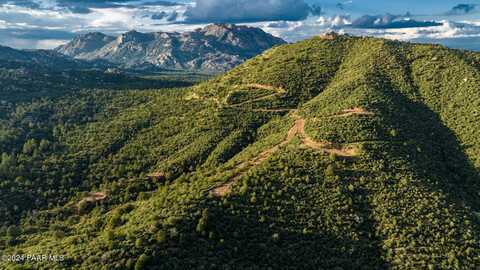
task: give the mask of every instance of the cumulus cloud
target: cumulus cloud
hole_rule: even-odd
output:
[[[455,6],[448,12],[447,11],[447,15],[462,15],[474,13],[479,11],[479,6],[475,4],[459,4]]]
[[[321,6],[314,4],[310,6],[310,13],[314,16],[318,16],[324,14],[323,8]]]
[[[429,27],[438,26],[442,24],[434,21],[417,21],[410,18],[410,14],[404,15],[397,15],[387,14],[385,15],[374,15],[376,16],[369,15],[365,15],[359,18],[352,22],[351,26],[357,28],[383,29],[408,28]]]
[[[261,26],[265,31],[282,38],[289,42],[294,42],[310,37],[323,34],[328,32],[335,31],[341,33],[345,33],[341,25],[350,23],[348,16],[333,16],[331,17],[323,16],[318,19],[316,18],[310,18],[306,20],[302,21],[291,21],[273,22],[267,23]]]
[[[311,19],[297,22],[276,22],[266,23],[261,27],[265,30],[290,42],[294,42],[308,37],[320,35],[333,31],[343,34],[348,34],[356,36],[371,36],[390,39],[426,43],[433,43],[442,44],[450,47],[467,49],[480,51],[480,21],[474,21],[459,23],[446,20],[438,22],[438,26],[407,28],[358,28],[352,27],[351,17],[343,15],[337,15],[333,16],[323,16],[315,20]]]
[[[480,37],[480,27],[477,23],[471,22],[467,22],[461,23],[449,21],[443,21],[442,25],[438,27],[418,29],[414,32],[417,36],[414,37],[419,38],[425,37],[435,39],[464,38]]]
[[[351,33],[357,35],[375,35],[381,37],[407,31],[404,30],[413,29],[412,31],[418,33],[421,31],[425,31],[431,28],[442,26],[445,22],[421,22],[410,19],[405,16],[388,15],[380,16],[364,16],[354,19],[349,15],[333,15],[329,16],[323,15],[315,18],[311,17],[305,20],[297,22],[280,21],[276,22],[270,22],[263,25],[265,30],[292,42],[311,36],[319,35],[327,32],[334,31],[342,33]],[[408,37],[406,33],[402,37]],[[441,32],[447,31],[445,28]]]
[[[115,0],[89,0],[85,1],[69,0],[0,0],[0,5],[9,5],[39,10],[63,10],[78,14],[87,14],[93,12],[92,9],[105,8],[129,8],[134,9],[142,7],[154,6],[158,7],[161,6],[165,7],[180,6],[185,4],[172,1],[164,1],[160,0],[156,1],[149,1]]]
[[[159,19],[159,14],[165,14],[165,19],[172,21],[181,16],[185,9],[183,5],[158,6],[158,1],[156,2],[149,2],[144,6],[140,5],[134,9],[131,5],[123,5],[112,7],[89,7],[89,12],[78,14],[57,6],[50,8],[34,8],[9,4],[0,4],[0,19],[11,24],[18,24],[22,23],[37,28],[54,28],[74,32],[91,30],[98,27],[97,31],[116,31],[120,32],[126,29],[135,28],[148,28],[154,21]]]
[[[155,14],[151,15],[151,19],[154,20],[161,20],[167,17],[168,14],[166,12],[162,11],[162,12]]]
[[[138,0],[134,2],[116,2],[112,8],[107,4],[100,4],[108,1],[81,1],[88,4],[88,12],[74,12],[62,5],[70,2],[58,0],[35,0],[35,5],[27,3],[34,3],[34,0],[10,1],[0,0],[0,29],[4,30],[0,34],[0,44],[21,48],[36,48],[56,44],[67,41],[77,34],[94,31],[99,31],[107,34],[116,35],[134,29],[145,32],[174,30],[178,31],[191,29],[190,25],[174,25],[175,20],[181,20],[186,8],[185,4],[179,4],[172,2],[158,1]],[[164,11],[166,15],[162,20],[155,19],[154,14],[160,14]]]
[[[442,25],[433,27],[413,28],[391,29],[350,29],[346,31],[351,34],[361,36],[365,35],[378,37],[397,40],[425,43],[433,43],[440,44],[454,48],[459,48],[480,51],[480,26],[479,22],[468,22],[460,23],[444,20],[446,21],[442,21]]]
[[[10,28],[3,28],[0,21],[0,40],[2,45],[11,47],[20,48],[48,49],[58,46],[58,45],[66,42],[74,37],[73,33],[61,31],[40,29],[35,29]],[[45,38],[46,35],[50,38]]]
[[[266,27],[271,28],[286,28],[290,25],[289,24],[287,21],[274,21],[276,22],[271,22],[266,25]]]
[[[350,26],[352,24],[351,19],[349,15],[334,15],[336,16],[328,17],[322,16],[316,21],[320,24],[318,25],[329,28],[338,28],[346,26]]]
[[[24,48],[43,48],[54,47],[75,35],[93,31],[99,31],[113,36],[134,29],[142,32],[165,31],[189,31],[211,22],[236,22],[261,27],[266,31],[292,42],[333,31],[355,35],[365,35],[395,39],[440,43],[455,47],[480,50],[480,21],[474,22],[470,15],[478,10],[480,6],[463,4],[455,6],[451,12],[429,17],[438,21],[429,21],[427,16],[418,17],[410,14],[400,15],[365,15],[350,1],[318,0],[322,7],[306,4],[316,2],[311,0],[132,0],[0,0],[0,44]],[[450,15],[458,16],[464,23],[449,22],[452,18],[459,19]],[[442,7],[443,11],[448,10],[450,6]]]
[[[166,19],[168,22],[172,22],[176,21],[179,15],[178,12],[174,11],[173,12],[169,14],[166,18]]]
[[[291,21],[297,21],[305,19],[313,9],[302,0],[214,0],[196,0],[195,5],[188,8],[185,14],[186,22],[192,23],[213,22],[226,22],[233,23],[266,21],[278,21],[282,20]],[[319,12],[317,7],[314,12]]]

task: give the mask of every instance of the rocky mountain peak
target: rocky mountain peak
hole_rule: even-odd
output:
[[[114,40],[114,37],[109,36],[99,32],[90,32],[85,34],[77,36],[70,42],[57,48],[56,51],[63,54],[70,56],[76,56],[82,54],[89,53],[96,50],[101,48],[107,44]]]
[[[100,32],[90,32],[83,35],[78,35],[80,36],[75,37],[75,40],[97,40],[95,41],[106,40],[111,39],[111,37],[104,34]]]
[[[207,35],[219,36],[224,34],[228,32],[230,32],[241,29],[242,28],[248,28],[244,26],[237,26],[233,24],[212,24],[206,26],[199,31],[203,32]]]
[[[121,44],[122,43],[133,42],[137,43],[141,43],[150,41],[155,37],[151,34],[147,33],[142,33],[135,30],[131,30],[131,31],[125,33],[117,37],[117,42]]]
[[[212,71],[225,71],[260,53],[274,46],[287,43],[281,39],[271,35],[258,28],[228,24],[213,24],[191,32],[178,33],[174,32],[143,33],[133,30],[125,33],[115,38],[98,33],[92,33],[76,38],[69,43],[58,48],[58,52],[80,59],[89,60],[104,60],[129,68],[147,63],[152,64],[160,68],[181,69]]]

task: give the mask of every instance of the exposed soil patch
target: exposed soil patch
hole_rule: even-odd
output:
[[[79,205],[85,202],[92,203],[100,201],[103,201],[107,197],[105,193],[101,192],[94,192],[96,193],[91,193],[86,197],[84,198],[78,203]]]
[[[294,109],[248,109],[248,111],[257,112],[290,112]]]
[[[356,116],[373,116],[376,114],[373,112],[367,111],[366,109],[358,107],[354,107],[354,108],[342,110],[341,112],[331,115],[315,118],[311,119],[314,120],[320,120],[320,121],[327,118],[342,118]]]
[[[319,39],[328,40],[335,40],[338,36],[339,35],[333,32],[332,33],[328,33],[318,36],[321,38]]]
[[[211,191],[211,194],[216,197],[223,197],[230,193],[231,189],[233,185],[237,179],[234,177],[228,182],[216,188]]]
[[[343,157],[354,157],[359,154],[359,150],[353,146],[347,147],[335,146],[334,144],[327,142],[317,142],[306,134],[305,129],[305,120],[294,111],[291,115],[296,119],[294,124],[288,132],[285,139],[280,143],[260,153],[260,154],[248,161],[243,162],[238,166],[239,170],[228,182],[211,190],[211,195],[218,197],[224,197],[230,192],[235,181],[239,179],[248,172],[250,168],[259,165],[265,161],[282,147],[288,144],[297,136],[302,142],[302,146],[326,153],[333,154]],[[359,113],[361,114],[370,113],[359,109],[359,107],[341,112],[344,114],[355,114]]]
[[[313,140],[309,137],[304,137],[306,138],[302,138],[302,143],[309,148],[320,151],[326,153],[333,154],[337,156],[344,157],[353,157],[358,156],[359,152],[358,148],[352,147],[346,147],[336,146],[330,143],[327,143],[317,142]]]
[[[355,107],[355,108],[343,110],[341,113],[331,116],[332,117],[348,117],[357,115],[366,116],[371,116],[375,115],[375,113],[368,111],[363,108],[357,107]]]
[[[216,97],[202,97],[197,93],[194,92],[184,97],[184,100],[190,101],[195,100],[200,100],[211,101],[215,103],[216,103],[219,107],[221,103],[220,100]]]
[[[253,84],[246,84],[241,86],[243,86],[251,88],[255,88],[265,90],[275,91],[280,93],[284,93],[286,92],[284,88],[280,87],[276,87],[276,86],[260,84],[256,83],[251,83]]]
[[[146,176],[149,178],[156,181],[164,181],[166,179],[166,175],[162,172],[156,172],[152,173]]]
[[[319,142],[315,140],[306,134],[305,129],[305,120],[296,114],[294,114],[294,117],[298,118],[294,127],[296,130],[291,129],[291,132],[296,131],[295,135],[301,139],[303,145],[310,148],[327,153],[331,153],[343,157],[353,157],[358,155],[358,150],[352,147],[347,148],[347,147],[336,146],[329,142]]]

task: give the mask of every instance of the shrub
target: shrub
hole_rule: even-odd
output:
[[[147,264],[149,263],[150,259],[150,257],[148,255],[144,254],[142,254],[137,260],[135,264],[134,270],[142,270],[147,269]]]

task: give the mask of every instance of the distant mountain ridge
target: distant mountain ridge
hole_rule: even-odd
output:
[[[133,68],[146,65],[153,65],[160,68],[177,69],[202,70],[216,72],[228,70],[274,46],[287,43],[283,40],[273,36],[258,28],[228,24],[214,24],[189,32],[180,33],[176,32],[164,32],[142,33],[132,30],[115,38],[98,32],[85,34],[77,37],[70,42],[55,49],[56,52],[78,59],[87,60],[105,60],[117,64],[125,68]]]
[[[61,46],[55,50],[62,54],[69,56],[75,56],[94,51],[104,46],[115,39],[114,37],[108,36],[102,33],[97,32],[87,33],[87,34],[76,37],[66,45]]]
[[[109,65],[103,61],[88,62],[75,59],[51,50],[21,50],[10,48],[11,47],[0,46],[0,62],[13,62],[25,64],[30,65],[39,65],[46,68],[56,70],[77,69],[104,68]]]

